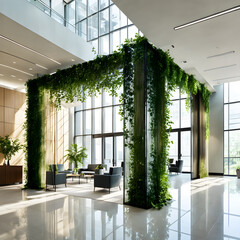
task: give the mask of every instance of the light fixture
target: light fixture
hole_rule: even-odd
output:
[[[13,63],[14,64],[16,64],[15,60]]]
[[[5,76],[2,74],[0,74],[0,76]]]
[[[73,62],[76,60],[72,59],[70,60]]]
[[[2,35],[0,35],[0,39],[1,38],[10,42],[25,49],[30,51],[43,57],[48,59],[49,60],[58,64],[59,65],[61,65],[61,63],[49,57],[34,50],[25,46],[10,39]]]
[[[47,70],[49,69],[39,64],[34,64],[37,66],[43,69]]]
[[[30,68],[28,69],[31,71],[34,69]]]
[[[15,75],[11,75],[11,77],[15,78],[16,76]]]
[[[33,77],[34,75],[23,71],[9,66],[2,64],[0,64],[0,66],[14,70],[25,74],[29,76]]]
[[[4,53],[5,54],[13,57],[21,60],[29,63],[44,69],[47,70],[49,69],[39,64],[35,63],[23,58],[9,53],[2,51],[0,51],[0,53]],[[15,63],[17,62],[12,62]]]
[[[233,67],[237,65],[238,64],[231,64],[233,65],[228,65],[214,68],[204,70],[204,72],[212,71],[213,70],[217,70],[225,68]]]
[[[229,77],[212,80],[215,81],[223,81],[231,79],[240,78],[240,76],[232,76],[234,77]]]
[[[239,5],[237,6],[236,6],[232,8],[216,13],[199,19],[189,22],[185,24],[180,25],[176,27],[174,27],[174,30],[179,30],[183,28],[191,26],[195,24],[201,23],[201,22],[209,20],[220,16],[240,10],[240,5]]]
[[[226,52],[214,55],[206,57],[208,58],[206,59],[212,58],[224,56],[228,55],[233,54],[236,52],[234,51],[230,51]]]
[[[17,80],[22,81],[22,79],[20,78]]]

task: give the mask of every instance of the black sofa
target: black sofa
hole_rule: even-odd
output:
[[[120,191],[121,190],[120,185],[120,183],[122,175],[122,168],[120,167],[110,167],[109,172],[110,173],[106,173],[103,175],[94,175],[94,192],[96,187],[107,188],[109,189],[109,193],[110,193],[110,189],[114,187],[119,187]]]
[[[92,164],[88,164],[88,167],[86,168],[80,168],[78,171],[79,174],[83,173],[82,174],[90,175],[94,175],[95,173],[96,167],[101,164]],[[104,166],[105,170],[107,170],[107,166],[106,164],[102,164]]]

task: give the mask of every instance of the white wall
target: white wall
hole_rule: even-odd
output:
[[[215,87],[216,92],[211,95],[210,100],[210,128],[209,149],[208,155],[209,157],[209,172],[212,173],[218,173],[223,174],[223,157],[224,151],[223,153],[224,148],[223,144],[224,134],[223,130],[224,122],[224,109],[223,102],[224,98],[223,93],[223,84]]]

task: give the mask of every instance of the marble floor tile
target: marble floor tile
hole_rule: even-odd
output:
[[[78,184],[75,188],[74,184],[67,188],[59,188],[57,192],[47,191],[21,190],[21,186],[16,185],[4,187],[0,187],[0,240],[10,239],[31,240],[60,239],[65,240],[69,239],[86,240],[97,240],[101,239],[110,240],[131,240],[135,239],[152,240],[158,239],[163,240],[240,240],[240,180],[232,177],[212,177],[191,181],[189,174],[182,174],[174,176],[170,176],[171,186],[170,192],[171,192],[173,199],[171,203],[160,210],[153,209],[145,210],[117,203],[122,199],[118,190],[114,191],[110,195],[106,192],[101,190],[97,193],[85,192],[90,198],[84,197],[84,189],[91,188],[91,181],[89,185]],[[111,201],[111,197],[116,200]]]

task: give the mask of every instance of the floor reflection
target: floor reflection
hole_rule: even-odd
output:
[[[224,239],[240,239],[240,210],[239,206],[240,194],[240,180],[233,178],[209,178],[193,181],[189,181],[189,176],[183,174],[178,176],[171,176],[172,187],[171,192],[173,199],[172,203],[160,210],[151,209],[147,210],[140,209],[125,205],[84,198],[68,195],[62,193],[38,194],[30,194],[26,192],[20,197],[16,197],[15,204],[13,200],[14,194],[13,188],[0,189],[1,194],[0,215],[0,239],[37,239],[41,240],[50,239],[70,239],[91,240],[108,239],[106,240],[145,239],[158,239],[162,240],[169,239],[215,239],[219,240]],[[8,192],[10,199],[9,204],[7,204]]]

